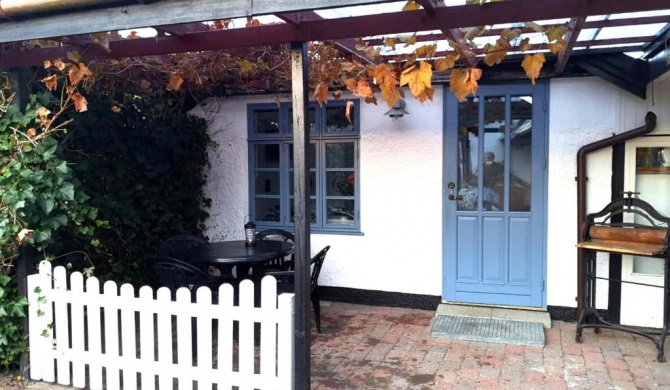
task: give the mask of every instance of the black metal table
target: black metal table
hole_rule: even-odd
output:
[[[216,242],[198,246],[190,250],[184,255],[185,259],[193,264],[208,265],[219,267],[228,267],[237,266],[237,272],[238,278],[248,274],[249,269],[254,268],[255,265],[280,257],[290,255],[293,251],[293,244],[286,242],[266,240],[262,241],[258,241],[253,245],[247,246],[245,240],[237,240],[235,241],[228,241]],[[254,272],[254,276],[261,276],[258,272]]]

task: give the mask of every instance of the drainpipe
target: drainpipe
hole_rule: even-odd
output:
[[[576,179],[577,183],[577,220],[578,242],[582,240],[582,231],[586,216],[586,184],[587,180],[586,163],[586,156],[592,152],[606,148],[647,134],[655,129],[657,117],[653,112],[648,112],[645,118],[645,125],[613,136],[609,138],[598,141],[582,146],[577,153],[577,175]],[[580,317],[583,307],[583,264],[584,260],[582,251],[578,249],[577,258],[578,264],[577,277],[578,281],[577,290],[577,318]]]
[[[103,6],[121,3],[132,3],[138,1],[118,0],[0,0],[0,20],[5,19],[11,20],[16,19],[25,18],[34,14],[66,11],[81,8],[89,8],[93,6]]]

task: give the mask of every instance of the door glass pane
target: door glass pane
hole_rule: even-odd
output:
[[[531,211],[531,178],[532,156],[532,96],[516,96],[511,98],[511,127],[509,135],[510,141],[510,169],[509,192],[510,196],[509,207],[510,211],[516,212]]]
[[[281,222],[280,205],[280,201],[279,197],[274,197],[270,198],[256,198],[255,203],[256,221]]]
[[[504,173],[505,153],[505,97],[499,97],[494,96],[485,98],[484,115],[485,115],[484,128],[484,132],[483,173],[482,200],[484,211],[495,211],[504,210],[504,195],[505,177]]]
[[[670,215],[670,146],[666,147],[640,147],[636,148],[635,158],[636,164],[635,191],[640,193],[638,196],[652,205],[656,210],[665,215]],[[633,262],[633,272],[641,274],[663,275],[664,267],[664,262],[662,259],[642,257],[635,256]],[[645,220],[641,218],[636,218],[635,222],[640,223],[645,223]]]
[[[256,134],[277,134],[280,132],[279,123],[279,109],[264,109],[262,110],[255,110],[253,120],[254,125],[253,132]]]
[[[327,201],[327,224],[346,225],[355,225],[354,200],[332,199]]]
[[[459,200],[457,206],[459,211],[474,210],[477,208],[477,191],[478,182],[477,182],[479,138],[479,99],[475,98],[459,102],[458,109],[459,120],[458,125],[459,132],[458,135],[458,184],[456,188],[458,194],[462,199]]]
[[[346,106],[334,106],[332,107],[326,107],[325,114],[326,112],[326,134],[350,134],[355,132],[354,124],[357,119],[355,116],[355,110],[351,108],[350,118],[351,116],[351,123],[346,117]]]
[[[254,144],[255,152],[255,168],[279,168],[280,158],[280,148],[279,144]]]

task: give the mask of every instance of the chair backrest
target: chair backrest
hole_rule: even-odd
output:
[[[193,236],[185,235],[180,235],[166,239],[160,246],[158,250],[158,256],[165,257],[169,257],[175,259],[182,259],[182,256],[189,250],[193,248],[208,243],[205,239]]]
[[[287,242],[294,244],[295,240],[294,234],[284,230],[278,229],[269,229],[267,230],[261,231],[256,234],[257,240],[267,240]]]
[[[311,287],[312,292],[318,285],[318,279],[323,263],[325,260],[326,255],[330,248],[329,244],[319,252],[311,259],[311,263],[313,267],[311,273],[310,283]]]
[[[174,291],[181,287],[186,287],[190,290],[194,290],[201,286],[209,286],[210,282],[208,275],[198,268],[193,265],[180,260],[168,257],[157,257],[150,260],[158,276],[161,283],[165,286]]]

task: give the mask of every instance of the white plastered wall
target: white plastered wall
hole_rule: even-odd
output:
[[[406,99],[409,116],[395,121],[383,115],[389,108],[381,101],[378,106],[361,103],[360,173],[361,197],[361,235],[311,234],[312,255],[326,245],[332,245],[318,281],[321,285],[441,296],[442,265],[441,218],[443,92],[441,87],[435,86],[434,102],[427,102],[422,106],[414,99]],[[248,212],[247,104],[274,102],[274,96],[208,99],[203,105],[193,110],[192,114],[208,119],[210,135],[216,144],[209,150],[210,162],[206,192],[212,201],[206,234],[213,240],[242,239],[244,217]]]

